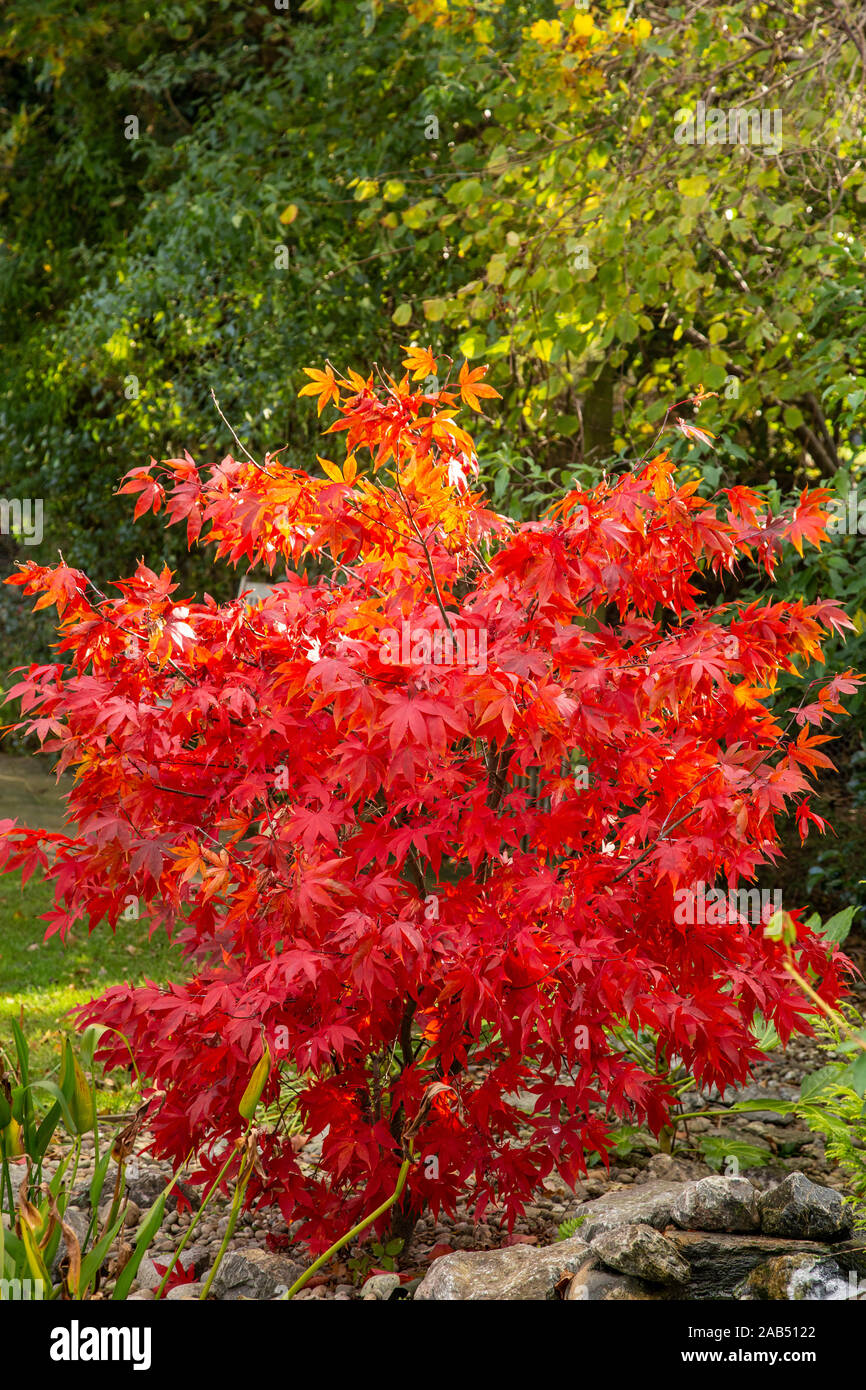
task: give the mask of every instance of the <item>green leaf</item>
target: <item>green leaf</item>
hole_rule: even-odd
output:
[[[816,1096],[827,1087],[831,1085],[834,1079],[838,1079],[844,1068],[842,1064],[830,1064],[803,1078],[800,1089],[801,1099],[806,1100]]]
[[[709,179],[703,175],[695,175],[677,179],[677,188],[684,197],[695,198],[703,198],[709,190]]]
[[[409,323],[412,315],[412,306],[410,302],[404,302],[397,307],[392,316],[392,321],[398,326],[402,327]]]
[[[77,1130],[66,1097],[57,1085],[50,1081],[39,1081],[33,1083],[33,1090],[42,1090],[53,1096],[59,1107],[68,1130],[70,1134],[75,1134]]]
[[[737,1102],[730,1106],[727,1113],[745,1113],[757,1111],[771,1111],[781,1114],[791,1113],[797,1108],[792,1102],[769,1098],[765,1100],[753,1100]]]
[[[858,908],[857,904],[848,907],[833,915],[820,929],[820,934],[825,940],[839,944],[845,941],[850,931],[853,920]]]
[[[35,1136],[33,1157],[38,1160],[44,1156],[61,1116],[61,1111],[59,1103],[55,1102],[48,1111],[38,1127]]]
[[[481,330],[472,329],[461,337],[459,344],[460,351],[467,359],[479,356],[487,350],[487,337]]]
[[[148,1247],[161,1226],[167,1200],[172,1188],[178,1179],[179,1173],[174,1175],[167,1187],[156,1199],[142,1221],[132,1255],[118,1277],[111,1297],[115,1300],[122,1300],[126,1297]]]
[[[11,1027],[15,1043],[18,1060],[20,1078],[22,1086],[26,1088],[29,1081],[29,1047],[18,1022],[12,1018]]]
[[[79,1286],[80,1296],[83,1298],[89,1290],[99,1271],[107,1253],[123,1224],[125,1212],[122,1209],[115,1221],[108,1229],[102,1238],[82,1260]]]
[[[89,1196],[91,1208],[95,1213],[98,1209],[107,1173],[111,1158],[111,1152],[110,1147],[95,1167],[89,1190]]]
[[[494,500],[499,504],[505,495],[509,485],[511,475],[508,467],[504,466],[497,471],[494,482],[493,493]]]
[[[866,1094],[866,1051],[861,1051],[854,1063],[852,1069],[852,1087],[861,1098]]]
[[[2,1239],[7,1256],[11,1256],[17,1269],[23,1272],[27,1261],[26,1251],[22,1240],[0,1222],[0,1229],[2,1229]]]
[[[697,1143],[705,1162],[711,1167],[721,1170],[727,1159],[734,1159],[742,1166],[748,1168],[765,1166],[773,1157],[768,1147],[734,1139],[723,1135],[705,1134],[698,1136]]]

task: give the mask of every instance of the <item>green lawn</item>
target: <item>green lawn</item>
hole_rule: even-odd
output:
[[[45,943],[41,914],[54,904],[51,886],[35,875],[22,890],[20,878],[12,874],[0,879],[0,1045],[8,1054],[12,1039],[10,1021],[23,1015],[24,1031],[31,1048],[33,1076],[38,1077],[59,1066],[58,1042],[69,1022],[64,1016],[74,1004],[89,1000],[109,986],[127,981],[135,985],[147,978],[159,981],[181,977],[186,973],[179,949],[170,945],[163,931],[149,940],[147,921],[120,922],[116,934],[105,924],[98,926],[91,935],[80,922],[63,944],[57,935]],[[123,1111],[132,1102],[132,1092],[120,1072],[105,1079],[99,1089],[99,1110]]]

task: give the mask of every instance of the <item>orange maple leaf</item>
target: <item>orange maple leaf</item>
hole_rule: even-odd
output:
[[[371,376],[365,379],[351,368],[347,370],[347,378],[337,378],[340,385],[351,390],[356,394],[360,394],[366,391],[372,391],[373,385],[373,377]]]
[[[661,453],[647,463],[644,474],[651,483],[656,500],[663,501],[670,497],[673,490],[671,479],[674,467],[665,449]]]
[[[412,372],[412,380],[417,381],[436,374],[437,362],[433,356],[431,348],[409,347],[401,345],[408,355],[402,360],[402,364]]]
[[[325,372],[315,369],[305,367],[302,371],[312,379],[299,392],[299,397],[310,395],[318,396],[318,408],[317,413],[320,415],[325,405],[333,399],[335,404],[339,405],[340,397],[340,391],[331,367],[327,364]]]
[[[484,397],[501,398],[499,393],[489,385],[483,384],[481,380],[487,371],[487,365],[482,366],[470,371],[468,364],[465,360],[459,372],[459,388],[462,399],[472,409],[477,412],[481,409],[478,400]]]
[[[803,539],[810,541],[816,548],[820,547],[821,542],[829,539],[825,526],[828,518],[827,503],[833,494],[827,489],[802,490],[789,527],[788,536],[800,556],[803,556]]]

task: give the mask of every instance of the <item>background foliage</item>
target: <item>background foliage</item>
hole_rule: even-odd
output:
[[[131,572],[139,555],[177,568],[182,585],[225,598],[237,582],[148,517],[134,528],[129,508],[111,495],[126,468],[188,448],[202,462],[234,447],[210,392],[253,453],[287,445],[287,461],[309,466],[317,427],[296,399],[301,367],[315,361],[396,363],[398,343],[418,341],[458,360],[487,361],[503,400],[479,435],[482,465],[498,508],[518,518],[536,514],[566,477],[585,481],[646,451],[669,406],[703,386],[720,394],[701,405],[700,426],[713,432],[716,452],[677,437],[673,456],[702,477],[702,490],[744,481],[777,497],[821,480],[842,494],[859,485],[866,395],[862,143],[865,28],[855,0],[568,6],[512,0],[319,0],[237,4],[233,1],[9,0],[0,31],[0,450],[3,497],[43,497],[46,538],[37,548],[0,535],[0,570],[10,573],[16,558],[65,559],[104,580]],[[786,568],[782,593],[841,597],[853,615],[866,610],[862,536],[850,535]],[[677,143],[677,124],[699,102],[781,112],[782,146]],[[46,653],[51,629],[7,588],[0,602],[3,666]],[[861,736],[845,744],[844,806],[863,804]],[[830,846],[819,877],[857,895],[856,877]],[[866,666],[866,640],[857,639],[844,663]]]

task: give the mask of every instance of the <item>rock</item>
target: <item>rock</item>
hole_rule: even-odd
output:
[[[859,1283],[856,1273],[846,1274],[834,1258],[802,1254],[776,1256],[756,1266],[751,1272],[739,1291],[741,1297],[747,1300],[802,1301],[839,1301],[857,1297]]]
[[[679,1182],[694,1181],[713,1172],[709,1166],[701,1162],[675,1158],[667,1153],[656,1153],[651,1158],[645,1170],[649,1179],[670,1182]]]
[[[669,1230],[667,1237],[690,1267],[689,1296],[691,1300],[732,1300],[738,1297],[737,1291],[757,1266],[779,1255],[807,1255],[814,1259],[832,1253],[827,1246],[813,1242],[784,1241],[759,1234],[734,1234]]]
[[[604,1232],[624,1225],[645,1224],[661,1230],[670,1223],[672,1209],[683,1188],[683,1184],[676,1182],[651,1181],[612,1192],[581,1205],[571,1214],[583,1218],[576,1232],[576,1237],[587,1243]]]
[[[668,1291],[650,1287],[637,1279],[598,1268],[591,1260],[583,1266],[572,1278],[563,1296],[564,1301],[634,1301],[657,1300],[669,1297]]]
[[[128,1199],[123,1217],[123,1228],[131,1228],[137,1225],[141,1218],[140,1206],[134,1201]],[[99,1217],[100,1229],[104,1226],[110,1215],[113,1203],[111,1198],[99,1207]]]
[[[541,1249],[523,1244],[486,1252],[455,1252],[440,1257],[431,1266],[415,1292],[415,1299],[423,1301],[484,1300],[543,1300],[554,1297],[553,1289],[564,1274],[574,1273],[589,1255],[588,1245],[581,1239],[574,1237]]]
[[[592,1252],[602,1263],[618,1273],[636,1277],[652,1283],[669,1284],[682,1284],[688,1281],[690,1273],[689,1265],[681,1258],[675,1246],[650,1225],[635,1224],[620,1227],[604,1232],[594,1238],[590,1244]]]
[[[195,1240],[184,1248],[180,1258],[185,1268],[193,1267],[197,1277],[205,1277],[216,1257],[219,1246],[219,1242],[210,1242],[206,1240]]]
[[[134,1281],[138,1287],[139,1291],[152,1291],[158,1288],[163,1276],[159,1274],[150,1256],[145,1255],[142,1259]],[[182,1261],[186,1266],[186,1262],[181,1256]]]
[[[387,1301],[401,1284],[398,1274],[389,1272],[372,1276],[365,1281],[362,1287],[361,1297],[365,1301]]]
[[[677,1226],[689,1230],[740,1232],[758,1231],[761,1227],[756,1190],[747,1179],[714,1175],[685,1186],[672,1208],[671,1216]]]
[[[165,1297],[165,1301],[199,1301],[203,1286],[203,1284],[199,1281],[176,1286],[168,1291]]]
[[[832,1241],[848,1239],[853,1229],[853,1216],[837,1191],[812,1182],[800,1172],[793,1172],[776,1187],[761,1195],[759,1205],[762,1230],[765,1234],[793,1238]]]
[[[140,1210],[147,1210],[156,1200],[166,1188],[169,1178],[156,1169],[140,1170],[135,1177],[130,1177],[127,1170],[126,1189],[130,1200],[136,1203]],[[197,1209],[200,1205],[200,1195],[195,1189],[181,1181],[174,1186],[167,1200],[166,1207],[170,1212],[176,1208],[178,1190],[188,1200],[193,1208]]]
[[[253,1244],[243,1252],[243,1258],[263,1274],[269,1276],[277,1282],[277,1293],[287,1291],[303,1274],[307,1265],[286,1255],[273,1252]]]
[[[256,1248],[241,1252],[229,1250],[222,1260],[212,1286],[212,1292],[216,1298],[231,1301],[243,1299],[254,1300],[267,1300],[288,1289],[303,1272],[305,1267],[287,1258]]]
[[[128,1294],[127,1301],[152,1301],[156,1297],[153,1288],[144,1288]]]

